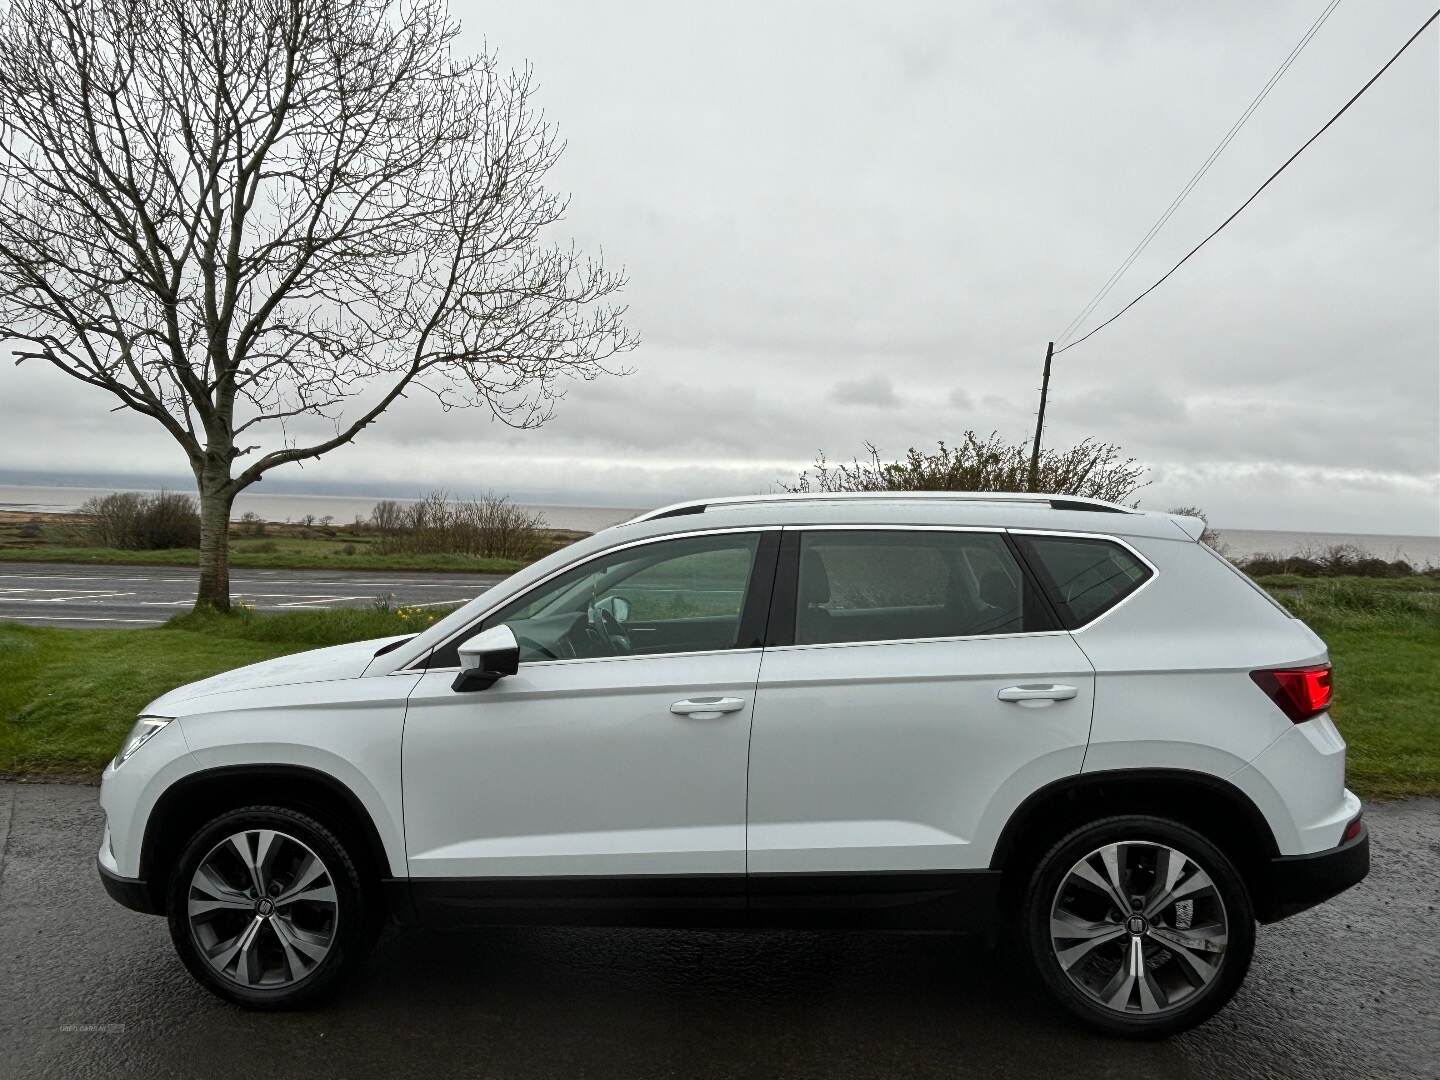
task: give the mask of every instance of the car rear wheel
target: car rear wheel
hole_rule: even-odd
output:
[[[341,976],[357,964],[368,946],[366,899],[354,861],[339,838],[315,818],[285,807],[257,806],[227,812],[195,833],[173,870],[168,891],[169,928],[176,949],[191,974],[220,997],[251,1008],[280,1009],[310,1003],[335,989]]]
[[[1091,1026],[1112,1034],[1136,1037],[1158,1037],[1189,1028],[1211,1016],[1233,996],[1248,968],[1254,944],[1254,914],[1244,883],[1226,855],[1193,829],[1163,818],[1135,815],[1104,819],[1068,834],[1039,861],[1025,898],[1026,946],[1040,979],[1067,1009]]]

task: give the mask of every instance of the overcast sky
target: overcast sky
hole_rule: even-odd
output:
[[[631,323],[643,338],[630,377],[574,386],[548,428],[516,433],[475,413],[442,414],[418,397],[320,464],[273,475],[339,483],[408,481],[638,507],[681,496],[765,491],[816,455],[848,459],[868,438],[892,455],[973,429],[1024,437],[1032,424],[1042,353],[1162,211],[1318,14],[1324,2],[809,3],[453,2],[472,47],[487,39],[507,63],[534,63],[541,103],[570,143],[553,183],[574,196],[565,232],[628,270]],[[1047,440],[1108,439],[1153,468],[1142,506],[1201,505],[1220,526],[1436,534],[1440,512],[1440,36],[1433,27],[1350,112],[1208,248],[1126,317],[1056,361]],[[1220,221],[1356,90],[1427,16],[1431,0],[1345,0],[1260,110],[1104,305],[1106,315],[1139,291]],[[0,468],[185,474],[184,459],[153,422],[109,411],[110,400],[36,364],[0,372]]]

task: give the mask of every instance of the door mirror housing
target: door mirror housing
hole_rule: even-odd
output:
[[[596,602],[593,606],[598,610],[606,611],[623,625],[628,622],[631,610],[630,602],[623,596],[616,594],[612,594]]]
[[[486,689],[502,678],[517,673],[519,663],[519,647],[516,637],[508,625],[502,624],[482,631],[459,646],[458,652],[461,670],[451,685],[456,692],[468,692]]]

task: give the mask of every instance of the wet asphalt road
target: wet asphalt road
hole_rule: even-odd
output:
[[[119,628],[158,624],[194,605],[198,571],[190,568],[0,562],[0,619],[67,628]],[[235,570],[231,578],[232,597],[266,612],[369,606],[382,596],[398,604],[425,606],[464,603],[504,578],[500,575],[314,570]]]
[[[101,822],[93,787],[0,784],[0,1077],[245,1077],[603,1078],[812,1077],[1178,1078],[1343,1078],[1440,1077],[1440,800],[1371,806],[1374,868],[1368,881],[1330,904],[1263,931],[1250,977],[1231,1006],[1200,1030],[1162,1043],[1133,1044],[1096,1037],[1072,1025],[1035,993],[1008,954],[962,938],[915,935],[508,930],[460,937],[396,931],[385,939],[356,984],[334,1003],[310,1013],[261,1015],[223,1005],[193,984],[171,953],[162,921],[123,910],[106,898],[92,868]]]

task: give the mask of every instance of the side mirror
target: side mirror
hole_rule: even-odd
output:
[[[594,604],[596,609],[606,611],[614,617],[622,625],[628,623],[631,610],[630,602],[624,597],[616,594],[612,594]]]
[[[508,625],[503,624],[485,630],[462,644],[458,651],[461,669],[452,684],[452,689],[458,692],[468,692],[486,689],[505,676],[513,675],[518,671],[519,657],[519,646],[514,634]]]

